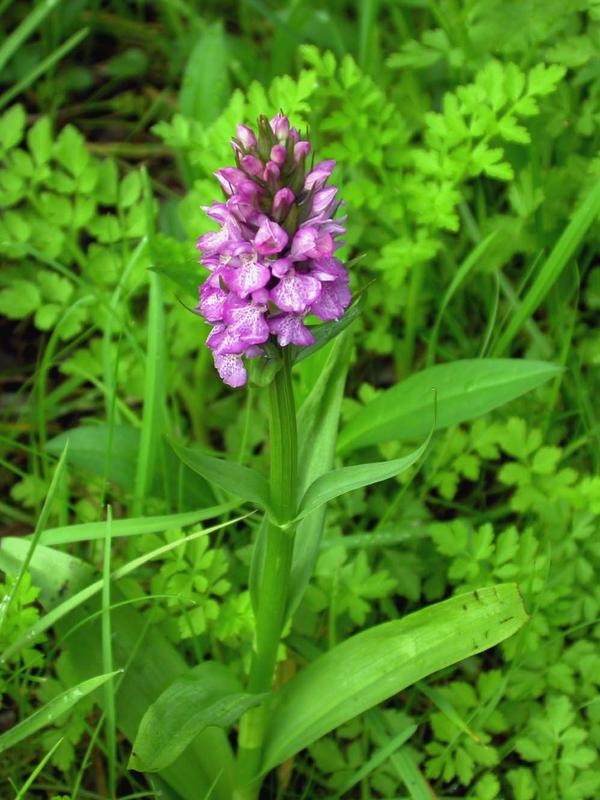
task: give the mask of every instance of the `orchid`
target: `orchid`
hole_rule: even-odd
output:
[[[199,289],[200,300],[197,310],[213,328],[206,339],[219,374],[225,383],[233,387],[243,386],[247,381],[246,359],[265,355],[269,340],[279,347],[307,347],[314,343],[314,336],[306,322],[310,314],[323,321],[340,320],[351,302],[348,273],[340,259],[334,255],[343,243],[339,238],[344,234],[343,218],[333,219],[340,205],[336,187],[326,185],[335,165],[333,160],[322,161],[307,171],[307,160],[312,147],[282,113],[269,120],[262,115],[258,121],[258,136],[250,127],[239,124],[232,143],[237,167],[225,167],[214,173],[225,195],[225,202],[216,202],[204,211],[220,224],[219,230],[207,233],[198,239],[197,246],[201,253],[200,262],[211,272]]]

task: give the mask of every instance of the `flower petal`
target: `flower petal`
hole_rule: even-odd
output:
[[[327,321],[340,319],[343,315],[351,300],[351,294],[348,285],[343,279],[322,284],[322,289],[319,298],[311,305],[310,312],[314,314],[322,320]]]
[[[247,380],[247,372],[241,357],[242,356],[230,354],[220,354],[214,353],[213,355],[216,368],[220,376],[224,383],[234,388],[238,388],[246,384]]]
[[[288,312],[304,313],[310,305],[316,301],[321,291],[321,283],[315,278],[290,269],[280,280],[279,284],[271,290],[270,294],[272,300],[280,310]]]
[[[265,217],[258,230],[255,237],[254,242],[257,252],[262,255],[273,255],[281,252],[288,242],[288,235],[284,229],[275,222]]]
[[[269,325],[271,332],[277,336],[278,344],[283,347],[292,344],[299,346],[308,346],[313,344],[315,340],[313,335],[309,329],[304,325],[302,316],[294,314],[279,314],[269,320]]]
[[[241,265],[230,269],[226,279],[227,284],[240,298],[245,298],[250,294],[266,286],[271,277],[271,273],[269,269],[255,259],[246,257],[241,259]]]

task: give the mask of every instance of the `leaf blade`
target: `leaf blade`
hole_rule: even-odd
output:
[[[516,632],[529,619],[516,584],[503,584],[454,597],[420,610],[400,620],[381,624],[354,636],[317,658],[282,688],[272,709],[261,770],[266,772],[340,725],[426,676],[494,645]]]
[[[395,439],[406,440],[424,437],[428,432],[434,401],[431,390],[435,388],[437,410],[436,429],[440,429],[478,417],[535,388],[558,374],[562,368],[549,362],[514,359],[466,359],[429,368],[386,390],[359,411],[341,431],[338,444],[339,452],[346,453],[355,449]]]
[[[87,695],[94,691],[120,672],[118,670],[107,674],[100,675],[82,682],[62,693],[37,710],[24,720],[18,723],[0,736],[0,753],[20,742],[47,725],[66,712]]]
[[[396,476],[405,471],[418,461],[425,452],[429,443],[429,437],[421,446],[406,456],[388,461],[354,465],[330,471],[316,479],[307,490],[301,501],[298,518],[300,519],[331,500],[348,492],[383,481]]]
[[[254,470],[237,463],[209,456],[182,446],[170,440],[170,444],[175,453],[184,464],[207,480],[216,484],[231,494],[257,504],[263,508],[268,509],[270,504],[270,495],[268,482],[264,477]]]
[[[238,719],[245,711],[261,702],[266,695],[256,695],[243,692],[237,680],[224,665],[205,661],[185,675],[178,678],[167,688],[147,710],[142,719],[134,743],[128,767],[136,770],[152,772],[164,769],[179,757],[193,740],[208,727],[226,728]]]

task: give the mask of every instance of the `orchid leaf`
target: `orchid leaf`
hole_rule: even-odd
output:
[[[185,675],[176,679],[147,710],[140,723],[128,768],[144,771],[159,771],[170,765],[202,731],[209,727],[226,728],[237,720],[246,711],[264,700],[265,695],[250,694],[242,691],[242,687],[231,671],[225,666],[211,662],[205,662],[192,669]]]
[[[300,504],[298,518],[300,519],[335,498],[352,491],[397,476],[408,469],[419,460],[426,450],[429,442],[429,437],[426,442],[406,456],[388,461],[355,465],[333,470],[317,478],[306,491]]]
[[[333,343],[324,369],[318,381],[298,412],[298,428],[301,433],[299,448],[299,476],[300,490],[305,491],[312,482],[332,468],[342,399],[350,357],[351,332],[347,331]],[[300,601],[311,576],[321,540],[325,517],[325,505],[306,515],[300,522],[295,538],[290,590],[288,602],[288,613],[292,613]]]
[[[341,431],[337,449],[344,453],[360,448],[392,440],[418,440],[427,435],[434,406],[437,402],[436,430],[476,418],[512,400],[557,376],[563,368],[552,363],[518,359],[469,359],[431,367],[382,392],[359,411]],[[436,400],[431,390],[436,390]]]
[[[344,723],[429,675],[489,648],[514,634],[529,619],[516,584],[504,584],[463,594],[420,610],[401,619],[379,625],[357,634],[318,657],[282,687],[271,709],[261,771],[267,772]]]
[[[233,495],[254,503],[264,509],[268,509],[270,503],[268,482],[262,475],[254,470],[237,463],[209,456],[199,451],[184,447],[170,440],[170,444],[176,454],[184,464],[210,482],[216,485]]]

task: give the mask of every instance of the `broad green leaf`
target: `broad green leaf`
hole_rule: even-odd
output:
[[[0,313],[10,319],[23,319],[38,309],[42,301],[38,287],[31,281],[20,279],[13,280],[9,286],[0,291]]]
[[[11,728],[0,736],[0,753],[29,737],[42,728],[54,722],[86,696],[95,690],[120,672],[119,670],[106,674],[100,675],[84,681],[60,694],[28,717]]]
[[[52,128],[50,118],[46,116],[39,118],[33,126],[29,130],[27,137],[28,146],[37,164],[42,165],[49,161],[52,153]]]
[[[222,24],[217,22],[206,29],[195,45],[184,71],[179,99],[181,111],[185,116],[209,126],[216,119],[224,108],[230,96],[229,68],[230,58]]]
[[[190,670],[188,674],[176,679],[147,710],[142,719],[133,746],[133,750],[129,763],[129,768],[141,771],[157,771],[169,766],[202,731],[211,726],[226,728],[238,720],[243,713],[263,700],[265,695],[256,695],[243,692],[238,680],[226,666],[212,662],[205,662]]]
[[[395,439],[413,440],[425,437],[428,433],[434,405],[434,389],[437,408],[436,429],[440,429],[478,417],[537,387],[559,374],[561,366],[546,362],[516,359],[470,359],[431,367],[382,392],[355,415],[340,433],[338,447],[341,452],[348,452],[355,449]]]
[[[331,500],[348,492],[397,476],[412,466],[424,454],[429,442],[429,438],[424,444],[406,456],[385,462],[379,462],[349,466],[330,471],[316,479],[307,490],[300,503],[298,518],[302,518]]]
[[[23,135],[26,119],[24,107],[20,104],[10,107],[0,118],[0,149],[8,150],[17,145],[21,140]],[[0,50],[1,52],[5,45]]]
[[[269,508],[269,488],[267,480],[259,473],[254,470],[234,462],[208,456],[198,451],[187,448],[177,444],[171,440],[170,444],[176,454],[183,463],[209,481],[224,489],[231,494],[257,504],[264,509]]]
[[[460,595],[410,614],[401,620],[384,623],[356,635],[317,658],[287,683],[280,691],[272,707],[263,757],[261,772],[270,770],[340,725],[390,697],[426,676],[495,645],[515,633],[528,619],[516,584],[504,584]]]

